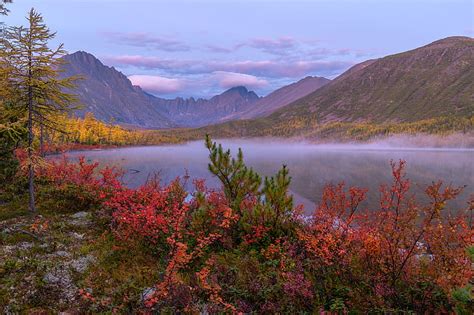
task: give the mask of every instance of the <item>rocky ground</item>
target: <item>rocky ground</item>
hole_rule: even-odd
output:
[[[90,214],[85,211],[72,214],[49,217],[27,215],[0,221],[0,312],[7,314],[16,314],[29,309],[28,313],[42,314],[57,311],[62,311],[66,314],[76,310],[81,301],[79,291],[83,286],[82,281],[90,266],[95,263],[97,259],[92,247],[95,237],[95,233],[91,233],[95,228]]]

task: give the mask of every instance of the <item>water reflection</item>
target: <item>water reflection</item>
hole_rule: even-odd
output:
[[[381,147],[349,145],[314,145],[279,142],[244,140],[235,141],[223,140],[223,144],[234,152],[241,146],[244,151],[244,157],[247,163],[263,175],[267,176],[272,175],[284,164],[288,165],[293,180],[291,188],[298,202],[306,206],[307,212],[311,212],[315,203],[319,203],[323,186],[328,183],[336,184],[343,181],[349,186],[354,185],[369,188],[368,201],[365,206],[372,207],[378,205],[379,185],[390,181],[391,175],[389,161],[407,160],[407,173],[413,184],[413,192],[418,193],[428,184],[441,178],[446,183],[460,186],[467,185],[461,197],[453,206],[463,208],[473,191],[474,175],[474,150],[442,150],[438,149],[428,150],[400,149]],[[125,148],[99,151],[88,151],[72,153],[72,157],[83,155],[90,160],[116,165],[126,170],[124,181],[129,187],[136,187],[142,184],[153,174],[159,174],[162,182],[167,183],[177,177],[188,173],[191,178],[205,178],[210,186],[218,185],[216,179],[211,176],[207,169],[207,152],[202,141],[179,145]]]

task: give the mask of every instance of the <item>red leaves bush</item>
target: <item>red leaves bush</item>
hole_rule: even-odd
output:
[[[161,188],[157,183],[145,185],[137,189],[123,189],[115,193],[110,199],[105,202],[105,206],[113,210],[112,215],[117,237],[124,241],[133,240],[142,240],[154,244],[158,243],[162,245],[167,239],[181,227],[182,221],[190,206],[184,202],[186,194],[177,181],[167,187]]]
[[[159,282],[151,284],[155,288],[141,306],[148,311],[168,310],[172,312],[268,312],[272,313],[332,311],[336,312],[377,310],[383,312],[410,311],[419,313],[452,312],[455,306],[452,291],[473,281],[473,269],[465,248],[472,246],[473,234],[467,215],[470,209],[449,212],[449,201],[461,194],[461,189],[434,183],[426,188],[425,193],[429,201],[421,205],[410,193],[410,182],[405,176],[405,162],[391,163],[393,182],[380,188],[380,204],[378,209],[362,209],[368,190],[352,187],[346,189],[343,184],[326,186],[321,201],[311,218],[302,218],[287,193],[288,181],[286,168],[273,180],[265,180],[266,188],[260,193],[253,173],[245,168],[235,181],[238,194],[230,179],[225,191],[207,189],[203,181],[196,181],[193,195],[189,195],[179,178],[166,186],[151,182],[137,189],[124,188],[120,183],[118,171],[110,168],[99,169],[97,163],[87,163],[81,158],[77,164],[64,159],[50,162],[48,167],[38,170],[38,176],[54,186],[56,191],[73,200],[76,206],[81,198],[105,208],[110,214],[112,230],[121,247],[134,246],[150,251],[162,273]],[[241,177],[252,186],[247,194]],[[233,174],[230,165],[227,173]]]
[[[404,170],[405,164],[402,160],[399,164],[392,163],[393,181],[391,185],[381,187],[380,209],[358,213],[356,210],[364,199],[365,191],[353,188],[345,192],[342,185],[325,187],[322,205],[317,209],[310,225],[299,232],[299,238],[305,245],[314,273],[330,275],[330,280],[339,279],[338,287],[350,288],[356,295],[364,296],[363,303],[371,308],[386,309],[409,309],[419,312],[435,311],[441,308],[449,309],[449,296],[454,288],[466,285],[473,276],[471,262],[467,256],[466,249],[472,245],[472,229],[468,225],[467,211],[458,210],[456,214],[450,213],[446,208],[448,201],[454,199],[462,190],[449,186],[442,188],[441,182],[434,183],[426,188],[426,195],[430,201],[425,205],[418,204],[410,194],[410,181],[405,177]],[[355,297],[346,297],[347,306],[354,308],[361,301],[351,300]],[[326,291],[323,296],[330,297],[331,293]],[[337,286],[329,290],[337,291]],[[324,291],[329,288],[325,284]]]
[[[239,209],[243,216],[238,215],[230,206],[230,202],[222,192],[207,190],[202,182],[197,182],[194,197],[189,199],[178,180],[168,186],[146,185],[136,190],[123,189],[105,203],[112,210],[117,237],[123,241],[136,241],[168,250],[158,255],[167,261],[166,271],[162,281],[155,286],[156,292],[145,304],[152,308],[174,305],[177,296],[191,296],[183,309],[198,311],[203,299],[211,311],[261,311],[282,312],[297,309],[312,311],[320,309],[333,310],[411,310],[421,312],[451,309],[450,295],[453,289],[466,284],[473,275],[465,249],[472,244],[472,234],[464,211],[458,211],[456,215],[446,212],[447,202],[457,196],[462,190],[450,186],[443,188],[441,183],[434,183],[425,190],[431,201],[421,206],[409,195],[410,181],[404,175],[405,163],[392,164],[393,183],[380,189],[380,208],[370,212],[360,209],[368,191],[353,187],[346,190],[343,184],[325,187],[321,202],[310,221],[301,220],[285,238],[273,237],[274,218],[265,211],[257,211],[261,205],[259,200],[249,194]],[[242,222],[249,217],[246,211],[252,212],[251,221]],[[250,281],[261,281],[262,286],[256,286]],[[263,236],[268,240],[264,243],[260,242]],[[243,276],[251,273],[254,278]]]
[[[87,162],[84,157],[80,157],[77,161],[72,161],[64,154],[61,158],[45,160],[39,159],[35,165],[35,173],[38,192],[39,203],[42,208],[52,212],[60,212],[69,211],[74,212],[95,210],[101,207],[103,201],[118,191],[123,189],[120,179],[123,173],[119,168],[105,166],[101,168],[97,162]],[[18,152],[21,166],[26,163],[26,157],[22,152]],[[26,168],[22,167],[20,171],[25,172]]]

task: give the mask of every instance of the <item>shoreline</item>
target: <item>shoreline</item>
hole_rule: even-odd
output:
[[[215,140],[220,141],[240,141],[244,142],[261,141],[268,143],[304,144],[310,146],[325,146],[328,150],[353,151],[425,151],[474,152],[474,133],[463,134],[461,133],[453,133],[446,135],[420,134],[413,135],[409,134],[397,134],[384,137],[375,137],[367,140],[326,138],[314,139],[299,137],[292,137],[288,138],[280,137],[216,137]],[[66,145],[66,148],[57,149],[50,151],[45,151],[47,156],[58,155],[68,153],[95,151],[141,147],[179,146],[204,140],[190,139],[175,143],[166,142],[153,144],[147,143],[141,144],[119,145],[84,145],[80,144],[74,145]]]

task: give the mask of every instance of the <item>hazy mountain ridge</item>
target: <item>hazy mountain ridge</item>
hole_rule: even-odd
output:
[[[283,107],[315,91],[330,82],[330,80],[323,77],[315,77],[309,76],[301,80],[276,90],[268,95],[262,98],[247,110],[232,116],[228,119],[248,119],[266,116]]]
[[[285,119],[316,113],[320,123],[335,121],[362,122],[413,121],[432,118],[447,115],[456,115],[461,116],[474,114],[474,39],[467,37],[450,37],[413,50],[377,59],[364,62],[353,67],[320,89],[302,98],[273,114],[274,118]]]
[[[254,92],[243,86],[234,87],[209,99],[182,98],[168,99],[160,98],[144,91],[138,86],[133,86],[129,79],[114,68],[103,65],[96,57],[86,52],[80,51],[64,57],[67,63],[64,67],[63,76],[79,75],[84,79],[77,82],[77,89],[73,92],[78,95],[83,108],[75,112],[81,117],[87,112],[92,112],[97,118],[106,122],[113,121],[120,124],[150,128],[193,127],[199,127],[237,119],[255,118],[268,115],[282,107],[308,94],[325,85],[330,80],[320,77],[307,77],[297,82],[281,88],[264,97],[260,97]]]
[[[184,98],[167,99],[159,98],[145,92],[138,86],[133,86],[129,79],[114,68],[103,65],[99,60],[89,53],[80,51],[63,57],[68,62],[64,66],[63,77],[78,75],[83,78],[77,82],[77,89],[73,92],[78,95],[83,108],[75,112],[81,117],[87,112],[92,112],[98,119],[108,122],[112,121],[119,123],[139,126],[149,128],[192,127],[221,122],[223,118],[235,113],[248,109],[252,104],[260,99],[256,93],[248,90],[244,87],[234,87],[208,100],[204,99]]]
[[[369,60],[356,65],[338,77],[314,92],[262,118],[229,122],[217,125],[201,128],[185,135],[190,138],[211,134],[215,137],[257,137],[266,136],[289,137],[303,137],[309,139],[325,138],[342,139],[357,138],[363,139],[395,133],[427,133],[472,132],[474,122],[474,39],[466,37],[450,37],[413,50],[373,60]]]
[[[262,98],[243,87],[235,87],[210,99],[178,98],[170,100],[159,98],[145,92],[139,87],[133,86],[125,76],[113,68],[107,67],[90,54],[79,52],[65,57],[70,63],[67,75],[81,74],[87,78],[79,83],[78,94],[86,107],[82,112],[91,111],[100,119],[108,121],[112,118],[117,122],[151,128],[188,127],[198,127],[216,124],[209,130],[229,129],[231,125],[240,136],[274,134],[284,133],[303,120],[307,131],[328,123],[342,122],[379,124],[384,123],[410,122],[448,116],[469,117],[474,116],[474,39],[467,37],[449,37],[416,49],[357,64],[332,81],[318,77],[309,77],[279,89]],[[242,119],[246,122],[235,121],[226,125],[226,121]]]
[[[238,86],[230,89],[219,95],[217,95],[209,99],[198,99],[190,98],[186,99],[180,98],[169,100],[154,97],[153,101],[167,117],[179,125],[193,127],[206,125],[224,121],[230,115],[241,112],[253,106],[260,98],[254,91],[248,91],[244,86]]]
[[[67,62],[63,67],[62,76],[66,77],[71,76],[80,76],[81,78],[77,83],[77,88],[71,92],[78,96],[82,108],[76,111],[79,116],[83,116],[87,112],[91,112],[99,119],[106,122],[124,123],[146,127],[165,128],[177,126],[160,112],[153,102],[152,98],[147,95],[138,87],[133,85],[127,77],[112,67],[108,67],[104,65],[96,58],[92,55],[85,52],[80,51],[63,57]]]

